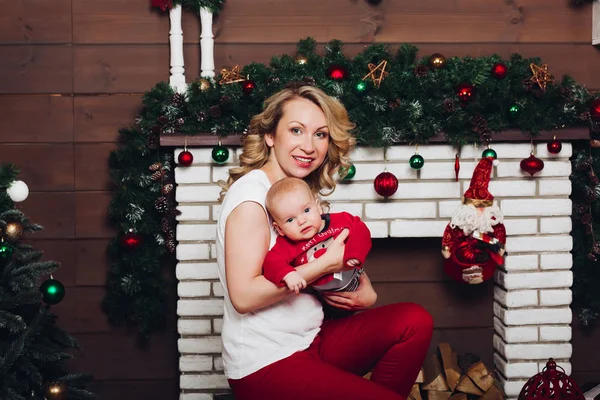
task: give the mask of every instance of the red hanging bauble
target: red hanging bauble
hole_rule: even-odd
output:
[[[475,90],[474,86],[470,83],[461,83],[457,88],[457,95],[461,102],[466,103],[472,100],[473,100],[475,94]]]
[[[492,68],[492,74],[495,78],[500,79],[501,79],[505,78],[507,73],[508,69],[506,65],[502,63],[496,63]]]
[[[557,154],[561,152],[562,146],[561,142],[554,137],[552,141],[551,141],[547,144],[547,148],[548,152],[552,154]]]
[[[590,116],[593,118],[600,119],[600,98],[596,98],[591,104],[590,109]]]
[[[178,154],[178,164],[185,167],[190,166],[193,162],[193,154],[187,150],[185,150]]]
[[[254,90],[256,86],[255,82],[249,79],[246,79],[242,84],[242,89],[245,94],[249,94]]]
[[[374,184],[375,191],[380,195],[384,197],[388,197],[393,195],[397,191],[398,185],[398,180],[395,175],[389,172],[385,171],[378,175],[375,179]]]
[[[348,73],[346,69],[347,68],[345,68],[339,65],[333,64],[328,67],[327,71],[327,75],[332,79],[337,80],[341,80],[345,79]]]
[[[459,178],[460,164],[460,159],[459,161],[460,156],[458,152],[455,157],[455,162],[454,167],[456,180],[458,183]]]
[[[536,157],[532,152],[529,157],[524,159],[520,162],[520,166],[522,170],[526,171],[528,173],[532,176],[536,173],[540,171],[544,168],[544,161]]]
[[[532,399],[539,400],[584,400],[583,394],[575,382],[565,373],[563,368],[557,365],[551,357],[541,372],[535,375],[528,380],[522,389],[517,400],[528,400]],[[557,370],[558,367],[561,371]]]
[[[129,250],[134,250],[138,248],[143,242],[143,238],[139,235],[135,233],[132,229],[129,229],[128,232],[121,236],[119,242],[122,248]]]

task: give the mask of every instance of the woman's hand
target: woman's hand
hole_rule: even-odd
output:
[[[331,292],[323,294],[323,298],[326,303],[334,307],[352,311],[360,311],[372,307],[375,303],[377,299],[377,295],[366,273],[363,273],[359,278],[359,286],[356,291],[350,292]]]
[[[345,241],[349,234],[349,229],[344,229],[327,248],[327,251],[318,259],[326,263],[327,267],[325,273],[333,273],[341,271],[352,268],[344,265],[343,259],[345,250]]]

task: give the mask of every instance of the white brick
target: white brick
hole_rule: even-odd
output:
[[[224,303],[222,299],[193,300],[183,300],[179,299],[177,303],[177,315],[182,316],[213,316],[217,315],[219,316],[223,315]]]
[[[229,385],[227,380],[223,374],[213,374],[191,375],[186,374],[180,376],[180,389],[229,389]]]
[[[425,145],[419,145],[418,149],[418,153],[424,157],[426,161],[429,160],[447,160],[449,159],[454,160],[455,156],[457,152],[453,146],[446,144],[429,144]],[[414,153],[415,155],[416,147],[417,146],[405,145],[401,155],[405,157],[407,154],[409,159]],[[388,159],[392,159],[391,156],[395,156],[395,154],[390,155],[390,150],[388,150],[387,155]],[[400,147],[399,145],[394,147]]]
[[[401,220],[399,221],[392,221],[390,227],[390,237],[442,237],[447,221],[417,221]]]
[[[525,378],[529,379],[530,377],[538,373],[538,367],[537,363],[533,362],[507,362],[503,359],[498,354],[494,354],[494,363],[497,369],[504,377],[509,378]]]
[[[373,201],[378,200],[384,201],[382,200],[384,199],[375,192],[373,183],[362,183],[352,182],[352,183],[341,185],[337,185],[336,189],[333,194],[327,197],[328,200],[333,201],[339,200],[340,201],[365,200]]]
[[[417,171],[412,169],[407,163],[397,163],[399,164],[386,163],[380,162],[382,163],[364,164],[355,164],[356,170],[355,177],[348,181],[341,181],[340,185],[347,185],[357,181],[364,182],[364,181],[372,183],[377,176],[385,170],[394,174],[398,180],[412,180],[417,178]]]
[[[210,243],[210,254],[212,259],[216,259],[217,255],[216,243],[214,242],[212,243]]]
[[[509,199],[500,201],[500,207],[505,217],[514,216],[567,216],[571,215],[572,209],[572,201],[568,199]]]
[[[536,290],[531,290],[507,291],[498,286],[494,286],[494,299],[504,306],[508,308],[514,308],[536,306],[538,305],[538,294]]]
[[[200,183],[210,183],[211,181],[210,177],[211,173],[211,170],[209,166],[191,166],[183,168],[181,167],[175,169],[175,179],[177,184]]]
[[[217,371],[223,371],[224,369],[223,361],[222,357],[214,357],[214,369]]]
[[[438,202],[439,206],[439,216],[442,218],[446,218],[450,219],[458,208],[462,205],[460,200],[452,200],[450,201],[440,201]]]
[[[229,170],[232,166],[218,166],[214,165],[213,167],[212,165],[212,182],[216,183],[217,182],[221,180],[223,181],[227,181],[229,177]]]
[[[216,205],[212,205],[212,220],[217,222],[220,216],[221,209],[221,205],[219,204],[214,204]]]
[[[522,344],[506,344],[499,336],[494,335],[493,341],[494,347],[499,353],[502,356],[509,361],[512,360],[530,360],[554,358],[569,358],[572,354],[572,348],[571,344],[566,343],[546,344],[534,343]]]
[[[389,226],[388,222],[384,221],[364,221],[371,233],[371,238],[385,238],[389,237]]]
[[[573,265],[573,258],[571,253],[555,253],[551,254],[547,253],[541,255],[540,262],[540,266],[542,270],[563,269],[571,269]]]
[[[508,381],[501,376],[499,376],[498,379],[500,383],[503,388],[508,400],[516,400],[527,380],[527,379],[515,381]]]
[[[564,369],[566,375],[571,375],[572,370],[572,367],[571,363],[563,361],[553,360],[556,362],[557,366],[559,366]],[[541,372],[546,366],[548,361],[547,360],[538,364],[538,372]]]
[[[207,372],[212,370],[213,364],[213,360],[212,356],[198,355],[181,355],[179,359],[179,368],[181,372]]]
[[[553,154],[547,151],[547,143],[537,143],[535,146],[536,149],[535,152],[540,158],[546,158],[553,159],[564,158],[568,159],[572,154],[572,144],[568,142],[562,142],[562,148],[559,154]]]
[[[435,179],[440,180],[456,180],[456,173],[454,169],[454,159],[450,162],[428,162],[429,158],[426,158],[424,167],[420,171],[419,178],[425,180],[431,180]],[[476,163],[472,162],[462,162],[461,160],[458,176],[460,180],[470,180],[475,167]]]
[[[178,339],[178,349],[180,353],[185,354],[220,354],[222,351],[222,342],[220,336],[208,336],[206,337],[186,338],[182,338]]]
[[[494,318],[494,328],[497,335],[502,338],[505,342],[510,343],[539,342],[538,328],[534,326],[512,327],[508,327],[503,324],[498,318]]]
[[[538,223],[536,219],[532,218],[514,218],[512,219],[505,219],[504,224],[507,232],[513,235],[534,234],[538,232]]]
[[[335,213],[344,211],[356,216],[363,218],[363,203],[359,203],[337,202],[332,202],[330,205],[330,212]]]
[[[218,297],[224,297],[224,290],[223,285],[219,282],[213,282],[212,285],[212,290],[213,296]]]
[[[183,243],[179,243],[176,247],[176,256],[177,260],[181,261],[194,260],[204,260],[209,259],[209,244]]]
[[[541,341],[546,341],[557,342],[561,341],[566,342],[570,341],[572,337],[572,331],[570,326],[540,326],[540,337]]]
[[[407,163],[411,156],[415,154],[416,146],[402,145],[396,146],[391,146],[387,148],[385,155],[388,161],[402,161]]]
[[[379,148],[369,147],[357,146],[352,153],[350,157],[352,162],[369,161],[384,161],[384,148]],[[392,146],[392,148],[396,146]]]
[[[520,180],[513,180],[499,181],[491,180],[489,184],[489,191],[497,198],[516,197],[536,196],[536,184],[534,181]],[[465,191],[469,186],[469,182],[465,182]]]
[[[179,318],[177,322],[177,327],[179,335],[206,335],[211,333],[211,321],[208,319],[185,319]]]
[[[216,240],[216,224],[177,224],[176,233],[178,241],[206,241],[210,240],[212,241]]]
[[[437,203],[432,201],[428,202],[406,202],[374,203],[365,205],[365,215],[367,219],[391,219],[406,218],[410,219],[435,218],[437,213]]]
[[[508,252],[533,252],[556,251],[568,251],[572,250],[573,242],[571,235],[557,235],[555,236],[532,236],[516,237],[508,236],[507,239],[506,248]]]
[[[217,318],[213,319],[213,327],[214,333],[220,334],[222,332],[223,320],[220,318]]]
[[[557,196],[559,195],[568,196],[572,193],[572,187],[571,183],[569,179],[564,179],[560,180],[538,180],[539,190],[539,196]]]
[[[180,298],[201,297],[206,296],[210,296],[211,284],[210,282],[191,282],[179,282],[177,288],[178,295]]]
[[[194,160],[193,164],[213,164],[212,155],[212,148],[202,148],[196,147],[187,149],[193,154]],[[230,153],[230,157],[226,164],[234,164],[234,159],[235,149],[231,147],[227,147]],[[180,152],[183,151],[183,148],[176,148],[175,151],[175,159],[177,159]]]
[[[512,271],[525,270],[537,270],[539,265],[538,255],[515,255],[511,254],[505,257],[505,262],[504,269],[510,272]]]
[[[185,206],[180,205],[176,208],[182,213],[176,217],[177,221],[205,221],[209,220],[209,213],[210,209],[209,206],[193,206],[191,205]]]
[[[571,323],[572,319],[572,313],[570,308],[542,308],[520,309],[511,309],[507,310],[501,307],[499,303],[494,303],[494,315],[500,319],[504,325],[511,326],[530,325]]]
[[[540,306],[553,306],[570,305],[572,301],[572,291],[569,289],[565,289],[561,290],[540,290]]]
[[[178,280],[195,279],[218,279],[217,264],[214,262],[207,262],[205,263],[178,263],[176,267],[176,276]]]
[[[501,162],[507,159],[514,158],[519,160],[523,158],[523,154],[529,154],[531,147],[529,143],[492,143],[491,147],[496,151]],[[466,159],[471,158],[480,159],[482,154],[486,147],[482,145],[466,145],[461,148],[460,154],[462,158]]]
[[[176,190],[176,201],[180,203],[191,202],[217,202],[218,200],[221,189],[219,186],[212,184],[210,185],[190,185],[178,186]]]
[[[497,167],[497,176],[501,178],[508,177],[517,177],[527,179],[536,179],[544,177],[568,177],[571,173],[571,165],[568,160],[562,161],[552,161],[544,160],[544,169],[537,173],[532,177],[520,168],[520,161],[510,162],[501,162]]]
[[[212,394],[200,393],[180,393],[179,400],[213,400],[213,396]]]
[[[570,233],[572,229],[572,219],[569,217],[559,217],[555,218],[540,218],[540,233]]]
[[[571,271],[557,271],[555,272],[539,272],[517,273],[506,273],[500,272],[498,276],[498,283],[506,289],[508,290],[529,289],[558,288],[567,288],[572,286],[573,278]]]
[[[445,200],[453,198],[460,199],[461,194],[460,191],[460,182],[412,182],[410,183],[399,183],[398,190],[392,198],[399,199],[443,199]]]

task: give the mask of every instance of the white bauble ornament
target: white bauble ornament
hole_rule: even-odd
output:
[[[28,197],[29,191],[27,184],[24,182],[19,180],[13,182],[9,185],[7,189],[7,193],[11,199],[11,200],[15,202],[19,202],[23,201]]]

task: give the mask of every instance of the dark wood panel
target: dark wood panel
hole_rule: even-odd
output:
[[[101,308],[102,300],[105,294],[105,287],[78,287],[72,286],[66,288],[65,298],[58,304],[52,307],[53,312],[59,317],[61,327],[71,334],[82,333],[89,333],[110,332],[114,330],[109,324],[106,317]]]
[[[438,343],[445,342],[450,344],[451,348],[458,354],[470,353],[475,354],[481,358],[485,365],[492,369],[494,368],[493,357],[494,350],[492,344],[494,331],[493,328],[479,328],[475,329],[435,329],[432,338],[429,351],[429,354],[437,350]]]
[[[572,328],[572,332],[573,336],[572,340],[573,348],[573,355],[571,359],[572,367],[574,371],[583,372],[594,372],[600,379],[600,365],[599,361],[600,357],[600,327],[596,326],[591,328],[584,328],[577,323],[573,323]]]
[[[0,161],[14,163],[21,171],[19,178],[25,182],[28,186],[30,191],[62,191],[73,190],[74,184],[73,144],[0,144]]]
[[[60,43],[71,42],[71,0],[57,0],[53,1],[39,0],[23,0],[21,1],[3,1],[0,16],[0,39],[2,43]]]
[[[227,0],[221,13],[215,20],[214,32],[218,43],[250,43],[295,42],[302,37],[311,36],[320,41],[339,39],[345,42],[359,42],[375,40],[379,42],[409,42],[413,41],[433,43],[477,42],[484,43],[496,42],[571,43],[575,42],[589,44],[591,36],[591,6],[571,8],[568,2],[548,2],[544,0],[528,0],[520,12],[514,4],[503,0],[494,0],[483,3],[476,0],[465,0],[458,2],[439,0],[422,1],[418,0],[382,2],[379,7],[371,7],[364,1],[336,0],[322,1],[318,0],[290,1],[257,0],[250,2],[242,0]],[[117,0],[73,0],[73,29],[75,43],[168,43],[169,17],[149,10],[148,3],[142,0],[124,2]],[[199,18],[191,13],[184,13],[183,28],[185,41],[198,43],[200,28]]]
[[[59,262],[61,264],[57,271],[53,274],[54,278],[60,281],[67,287],[76,285],[76,278],[77,270],[75,260],[76,256],[74,242],[73,240],[44,240],[36,239],[35,240],[35,235],[31,235],[34,239],[26,238],[25,242],[31,245],[35,248],[43,252],[42,260],[50,260]]]
[[[122,381],[135,380],[153,380],[178,379],[179,374],[178,367],[177,332],[152,335],[147,347],[142,347],[138,337],[133,334],[112,332],[106,333],[74,334],[75,338],[79,341],[83,352],[74,353],[74,358],[70,363],[69,369],[74,371],[91,373],[96,380],[118,380]]]
[[[0,139],[1,143],[62,142],[70,142],[73,138],[73,98],[69,96],[57,96],[41,95],[37,96],[1,95],[0,100],[0,108],[3,112],[0,121]]]
[[[467,286],[458,282],[449,281],[445,282],[423,282],[395,283],[391,282],[379,283],[375,282],[373,285],[378,294],[377,306],[398,302],[412,302],[422,305],[433,317],[436,328],[481,327],[485,328],[493,326],[493,283],[490,281],[480,285]]]
[[[101,239],[99,240],[76,240],[74,247],[74,251],[76,259],[76,284],[79,286],[100,286],[105,284],[109,263],[106,250],[110,239]]]
[[[112,46],[76,46],[74,57],[74,87],[76,93],[141,93],[149,90],[160,81],[169,81],[169,47],[165,45],[139,46]]]
[[[88,386],[89,390],[96,394],[100,400],[132,400],[136,399],[153,400],[175,400],[179,399],[179,378],[167,380],[151,380],[124,381],[120,380],[116,381],[101,381],[95,380]]]
[[[75,142],[115,142],[118,137],[118,132],[119,128],[133,125],[136,115],[140,109],[142,104],[142,100],[140,95],[110,95],[108,96],[76,96],[74,99],[74,138]]]
[[[108,207],[112,196],[112,192],[77,192],[75,195],[75,232],[77,238],[106,238],[111,237],[116,233],[108,223],[107,217],[108,213]]]
[[[72,46],[46,46],[24,45],[20,46],[8,45],[1,45],[0,50],[0,93],[71,93],[73,89]]]
[[[37,239],[70,239],[74,238],[75,216],[75,194],[72,192],[31,192],[25,202],[17,203],[17,207],[23,211],[31,221],[41,224],[44,228],[41,232],[37,232],[34,237]]]
[[[111,190],[112,183],[110,179],[109,170],[108,159],[110,152],[117,146],[112,143],[90,143],[84,144],[80,143],[75,145],[74,150],[75,186],[75,190]]]

